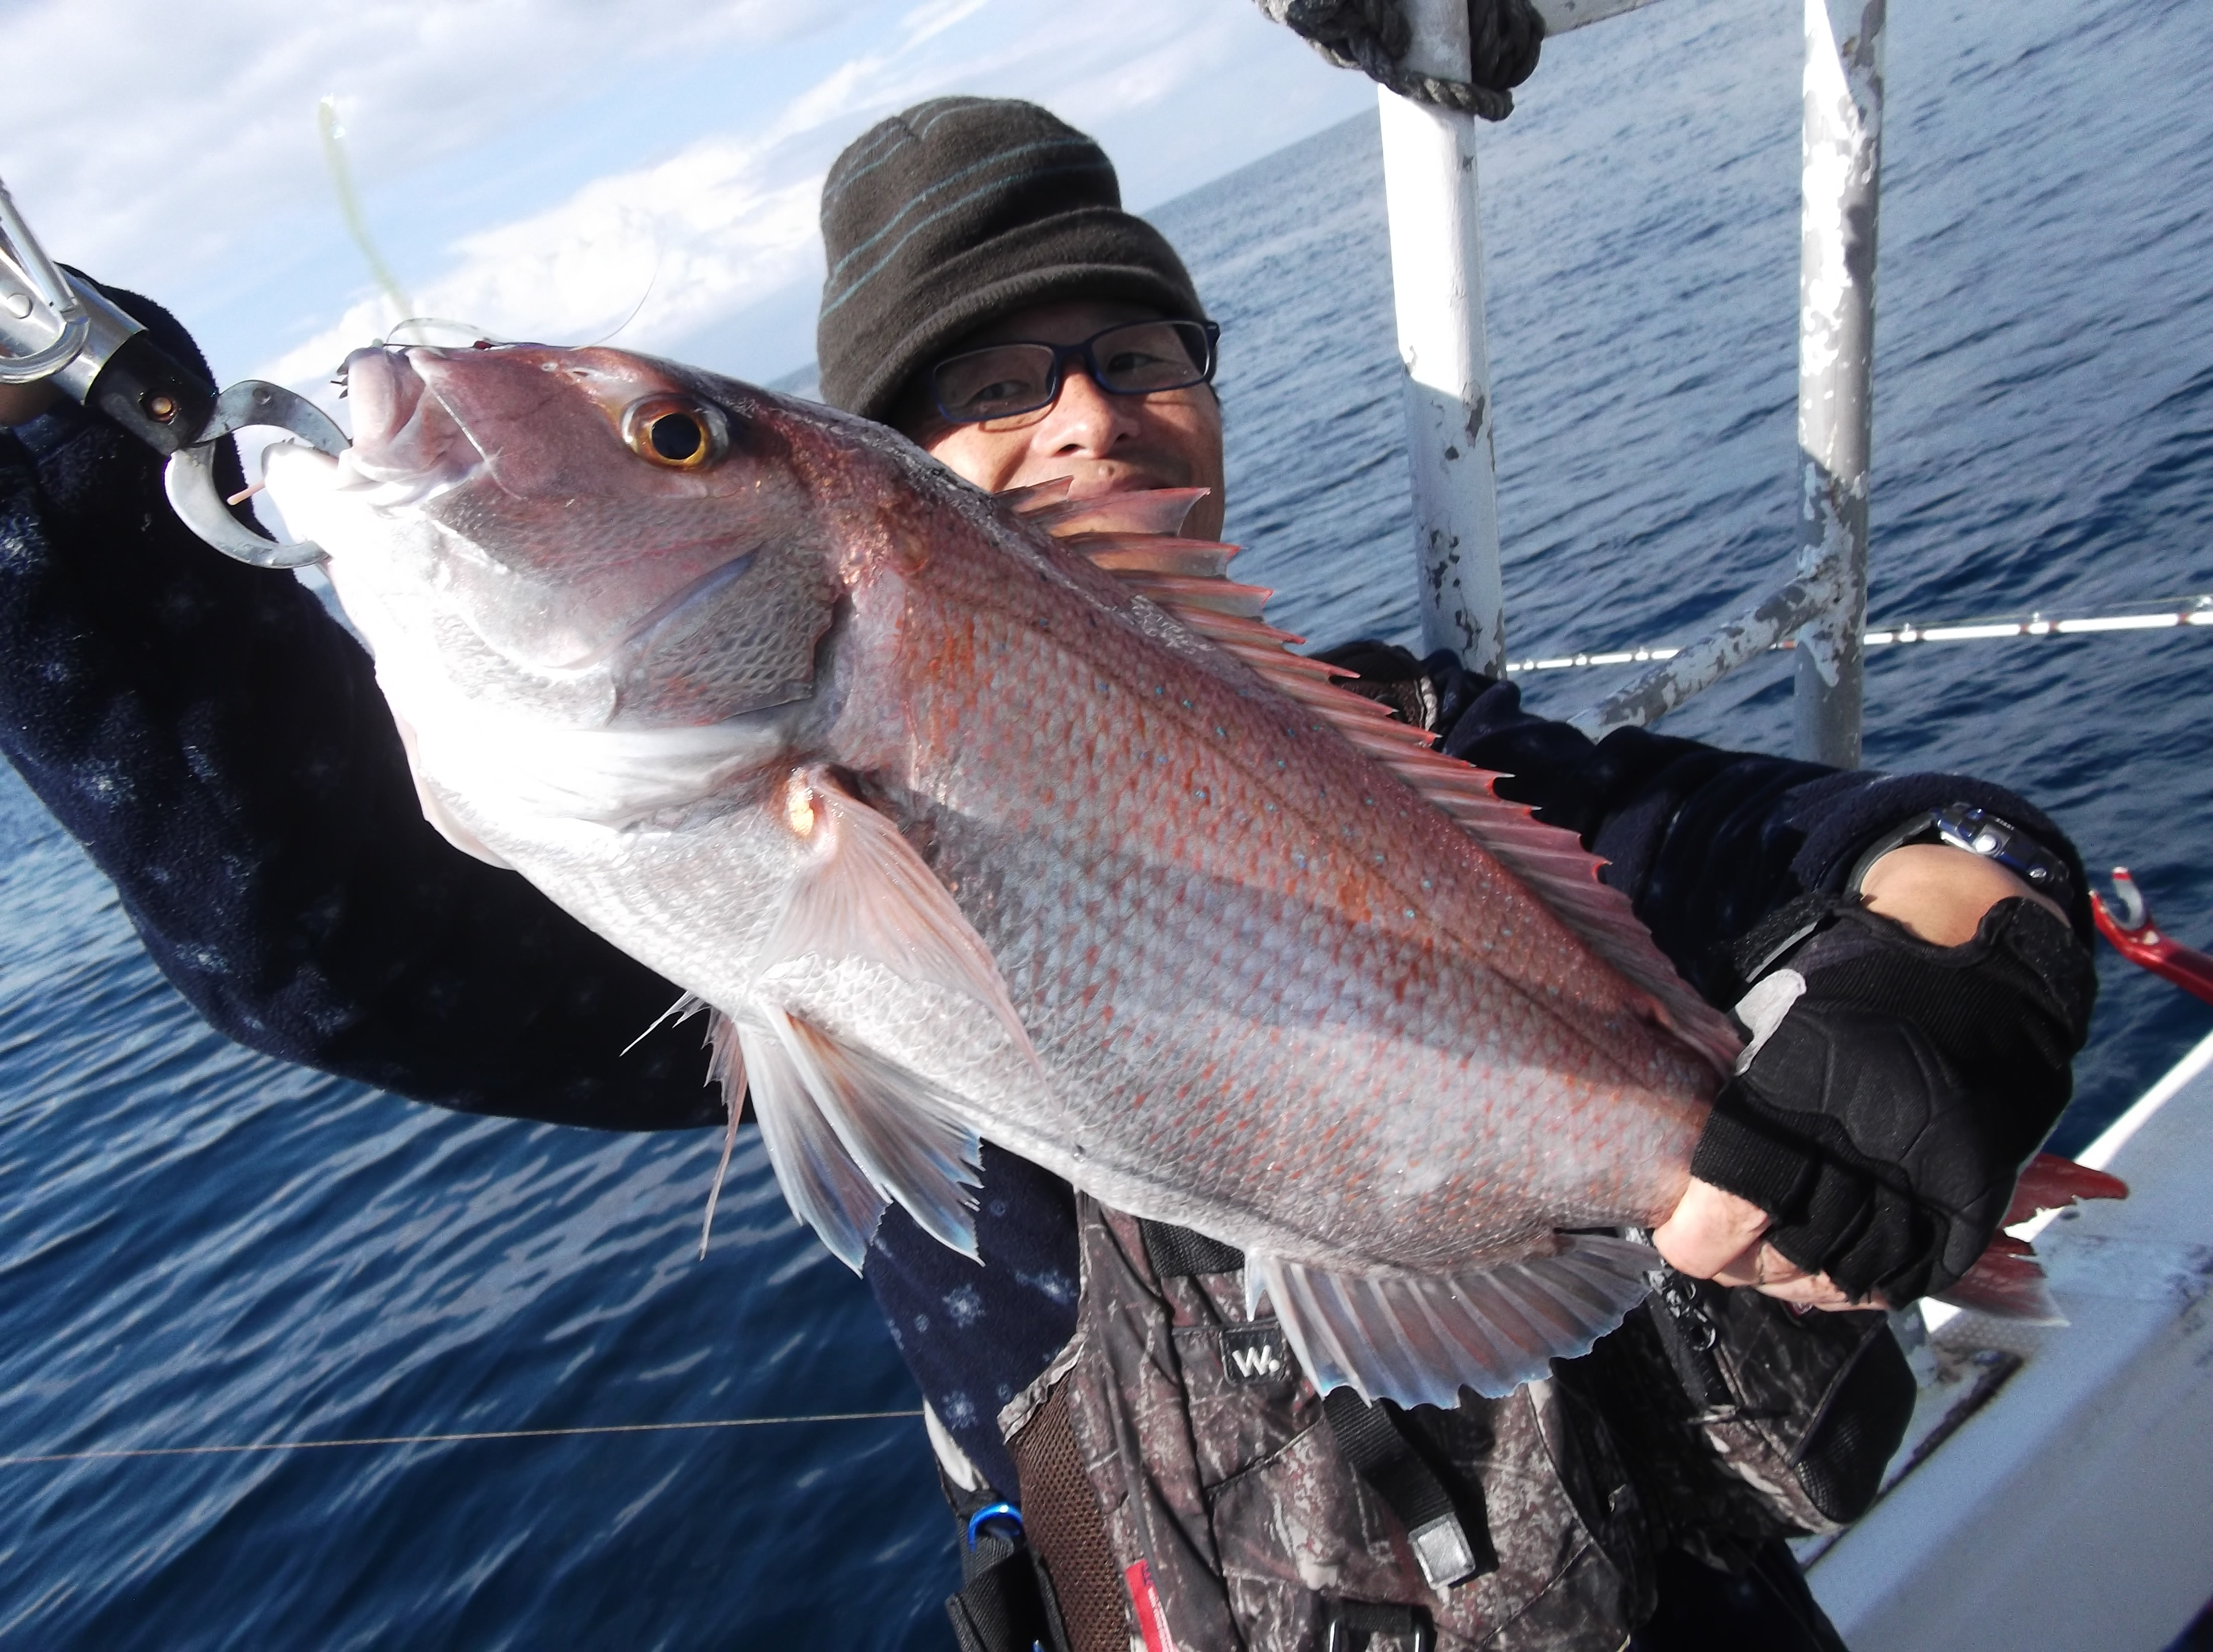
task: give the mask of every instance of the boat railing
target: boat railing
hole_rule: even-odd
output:
[[[1794,747],[1800,756],[1845,767],[1860,756],[1866,601],[1872,344],[1883,80],[1883,0],[1806,0],[1798,430],[1801,502],[1795,567],[1776,589],[1570,720],[1595,739],[1618,728],[1646,725],[1733,670],[1789,640],[1796,643]],[[1451,649],[1470,668],[1499,678],[1508,672],[1473,116],[1379,90],[1397,326],[1405,384],[1424,648]],[[1412,35],[1404,67],[1439,79],[1469,79],[1472,58],[1466,0],[1405,0]],[[1649,0],[1535,0],[1551,36],[1639,8]]]

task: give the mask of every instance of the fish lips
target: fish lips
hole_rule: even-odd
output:
[[[355,351],[348,357],[342,371],[352,411],[354,438],[346,465],[359,479],[373,484],[424,487],[454,482],[476,467],[484,455],[415,368],[409,350],[377,346]]]

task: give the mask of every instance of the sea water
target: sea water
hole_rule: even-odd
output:
[[[108,887],[9,773],[0,778],[0,1644],[43,1648],[948,1647],[941,1601],[958,1577],[920,1427],[910,1418],[219,1454],[34,1457],[911,1410],[917,1399],[864,1289],[789,1220],[752,1135],[739,1148],[708,1259],[692,1259],[716,1143],[708,1134],[626,1138],[446,1114],[246,1053],[208,1032],[145,960]],[[2213,588],[2213,114],[2198,80],[2213,53],[2213,9],[2188,0],[2022,0],[2002,8],[1936,0],[1893,15],[1881,224],[1871,610],[1877,621],[2072,610]],[[1798,28],[1788,0],[1670,0],[1554,43],[1511,122],[1483,133],[1483,185],[1510,650],[1516,656],[1683,641],[1776,582],[1794,553]],[[1251,546],[1239,573],[1281,592],[1275,617],[1319,641],[1412,632],[1411,560],[1375,124],[1356,119],[1156,211],[1222,324],[1231,536]],[[2204,731],[2213,630],[1887,649],[1868,672],[1867,761],[1986,775],[2046,806],[2098,866],[2126,861],[2176,934],[2213,943],[2213,746]],[[2078,1146],[2213,1022],[2213,1012],[2107,957],[2097,1025],[2058,1146]],[[1746,747],[1782,749],[1789,722],[1789,660],[1759,663],[1675,715],[1670,729]],[[1530,679],[1539,709],[1570,713],[1625,675],[1582,670]]]

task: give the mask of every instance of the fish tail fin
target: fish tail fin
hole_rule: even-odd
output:
[[[1257,1274],[1302,1364],[1319,1390],[1349,1384],[1368,1399],[1454,1407],[1463,1387],[1495,1399],[1549,1373],[1552,1360],[1583,1354],[1648,1295],[1659,1258],[1648,1246],[1604,1235],[1566,1234],[1557,1253],[1443,1277],[1332,1271],[1257,1255],[1248,1258],[1248,1281]]]
[[[1933,1298],[1949,1306],[2016,1322],[2063,1326],[2068,1323],[2050,1293],[2045,1271],[2025,1243],[2000,1233],[1966,1274]]]
[[[1966,1274],[1933,1298],[1950,1306],[1997,1318],[2033,1324],[2064,1325],[2067,1321],[2051,1294],[2045,1272],[2030,1244],[2001,1229]],[[2054,1155],[2038,1153],[2021,1171],[2002,1227],[2015,1226],[2044,1211],[2070,1208],[2083,1199],[2128,1198],[2127,1183],[2110,1174]]]
[[[2001,1225],[2008,1227],[2024,1222],[2042,1210],[2068,1208],[2085,1198],[2127,1198],[2129,1191],[2126,1182],[2108,1173],[2051,1154],[2039,1153],[2033,1158],[2017,1180],[2015,1193]]]

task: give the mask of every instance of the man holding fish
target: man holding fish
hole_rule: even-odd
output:
[[[1332,651],[1346,688],[1259,622],[1259,595],[1224,577],[1214,332],[1174,250],[1131,216],[1097,146],[1033,105],[948,98],[881,124],[848,149],[825,186],[824,396],[916,441],[707,375],[603,350],[370,351],[348,363],[357,446],[344,461],[280,454],[271,479],[290,520],[321,542],[375,667],[296,585],[222,561],[168,516],[143,455],[92,416],[1,400],[0,687],[9,757],[117,884],[155,960],[214,1023],[253,1045],[450,1106],[622,1129],[722,1122],[686,1037],[665,1029],[619,1053],[680,995],[706,1007],[733,1126],[745,1088],[788,1198],[874,1288],[924,1394],[945,1484],[969,1532],[954,1623],[967,1646],[1500,1645],[1835,1644],[1780,1540],[1862,1513],[1905,1423],[1913,1386],[1877,1306],[1943,1290],[1997,1305],[2021,1282],[1981,1256],[2064,1099],[2092,999],[2082,868],[2063,835],[2024,800],[1960,777],[1851,775],[1628,731],[1600,745],[1520,711],[1515,689],[1370,643]]]

